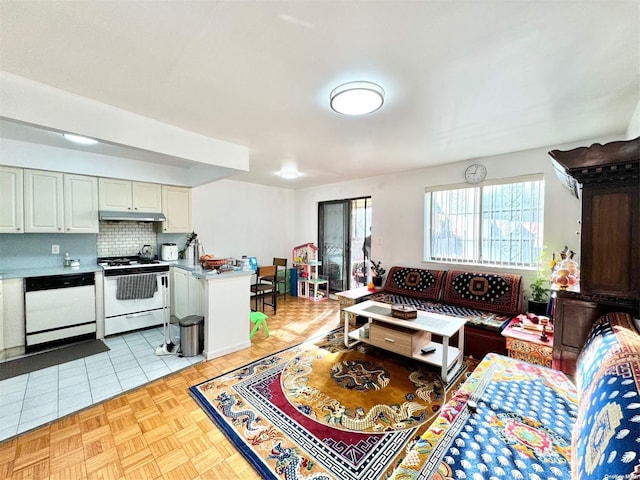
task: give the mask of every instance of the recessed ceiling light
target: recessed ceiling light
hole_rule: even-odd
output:
[[[371,113],[377,110],[383,105],[385,92],[382,87],[372,82],[360,81],[344,83],[336,88],[330,93],[330,105],[332,109],[338,113],[349,115],[359,115]]]
[[[293,179],[297,178],[302,175],[301,174],[300,172],[293,170],[283,170],[279,172],[280,176],[285,179]]]
[[[98,141],[92,138],[87,137],[74,134],[67,133],[63,133],[64,138],[72,142],[80,144],[89,145],[97,144],[99,142]]]

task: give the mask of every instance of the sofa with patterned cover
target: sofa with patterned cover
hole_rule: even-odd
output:
[[[488,354],[442,409],[438,417],[411,448],[392,476],[395,480],[435,479],[548,480],[640,480],[640,334],[638,321],[624,313],[610,313],[598,319],[592,328],[578,360],[575,384],[561,372],[500,355]]]
[[[383,290],[370,299],[387,303],[410,305],[422,310],[466,318],[464,353],[479,359],[483,358],[488,352],[506,353],[506,342],[501,332],[513,317],[523,312],[522,277],[518,275],[493,273],[483,273],[458,270],[436,270],[394,266],[389,271]]]

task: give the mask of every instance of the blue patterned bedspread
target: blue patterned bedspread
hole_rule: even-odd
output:
[[[577,416],[577,393],[574,386],[565,375],[560,372],[495,354],[488,354],[426,432],[417,442],[393,474],[396,480],[421,479],[490,479],[501,480],[528,479],[563,480],[569,478],[571,467],[571,432]],[[469,408],[469,399],[477,402],[477,409]]]
[[[640,336],[639,327],[630,315],[619,313],[603,315],[593,326],[578,360],[576,386],[561,372],[494,354],[488,354],[409,452],[392,476],[398,480],[430,479],[553,480],[640,480]],[[477,408],[469,408],[470,400],[477,402]]]
[[[620,313],[611,313],[602,317],[594,324],[578,361],[576,380],[580,398],[579,413],[574,434],[573,456],[576,460],[573,466],[573,478],[583,480],[631,480],[640,479],[640,335],[631,316]]]

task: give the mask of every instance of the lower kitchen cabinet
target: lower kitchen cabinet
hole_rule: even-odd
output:
[[[179,319],[183,318],[190,315],[203,315],[203,282],[199,279],[194,277],[190,271],[179,268],[173,267],[172,272],[173,285],[172,286],[172,314]]]
[[[3,286],[3,282],[0,278],[0,361],[5,359],[6,355],[4,351],[4,307]]]
[[[2,286],[2,321],[4,348],[3,352],[6,358],[21,355],[25,353],[25,332],[24,299],[24,284],[22,278],[16,278],[1,280]]]

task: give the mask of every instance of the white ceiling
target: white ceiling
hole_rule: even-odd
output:
[[[283,187],[300,188],[545,146],[623,134],[640,99],[640,1],[525,1],[366,1],[362,0],[328,1],[16,1],[0,0],[0,69],[45,84],[204,135],[247,146],[250,150],[250,172],[236,175],[233,179]],[[386,90],[386,102],[380,111],[361,117],[345,117],[331,111],[328,104],[329,91],[342,82],[365,79],[379,83]],[[293,181],[282,180],[274,173],[288,166],[295,166],[305,175]]]

